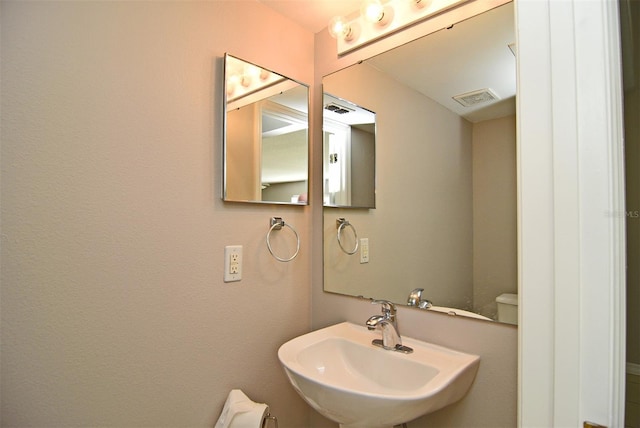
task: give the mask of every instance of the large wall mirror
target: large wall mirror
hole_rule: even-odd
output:
[[[223,199],[227,201],[307,205],[309,142],[308,135],[309,121],[308,117],[309,91],[306,85],[226,53],[225,58],[225,102]]]
[[[422,299],[430,301],[435,307],[456,310],[456,314],[497,320],[497,298],[517,293],[516,180],[516,138],[515,123],[516,65],[513,3],[508,3],[323,78],[323,91],[376,112],[376,210],[359,210],[324,207],[324,290],[329,292],[387,300],[406,305],[412,290],[422,288]],[[358,240],[367,239],[366,257],[362,257],[362,244],[353,255],[343,250],[356,248],[356,235]],[[350,224],[342,229],[341,243],[337,242],[337,220],[343,218]]]

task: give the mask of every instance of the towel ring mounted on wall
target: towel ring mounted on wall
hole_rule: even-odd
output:
[[[349,255],[353,255],[357,252],[359,243],[357,233],[355,228],[349,221],[344,218],[339,218],[336,220],[337,234],[337,238],[339,245],[343,252]],[[345,249],[342,243],[342,232],[348,225],[352,230],[354,235],[355,245],[353,249],[349,250]]]
[[[284,222],[283,218],[277,217],[272,217],[270,220],[270,228],[266,236],[266,241],[267,247],[271,255],[277,260],[281,262],[288,262],[294,259],[298,255],[300,247],[300,239],[298,234],[296,230],[290,225]],[[287,258],[282,258],[275,254],[271,246],[270,241],[270,237],[271,233],[275,230],[280,230],[285,226],[291,229],[294,234],[296,238],[296,249],[294,253],[291,257]]]

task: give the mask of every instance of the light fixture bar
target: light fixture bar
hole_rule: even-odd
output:
[[[342,55],[371,42],[391,34],[430,17],[469,1],[470,0],[423,0],[419,1],[411,0],[397,0],[385,3],[385,8],[393,8],[393,19],[383,24],[368,22],[361,16],[347,22],[348,28],[357,29],[356,36],[346,37],[337,37],[337,54]]]

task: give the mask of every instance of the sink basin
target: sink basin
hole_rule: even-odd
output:
[[[476,375],[480,358],[475,355],[466,354],[428,343],[403,337],[403,344],[414,349],[409,355],[372,346],[371,341],[381,337],[380,331],[370,331],[362,326],[344,322],[297,337],[282,345],[277,354],[291,383],[304,400],[321,414],[345,427],[387,428],[407,422],[458,401],[466,394]]]

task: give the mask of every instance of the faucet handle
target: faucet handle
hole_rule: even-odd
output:
[[[373,300],[372,299],[371,304],[379,304],[381,305],[382,313],[385,314],[389,314],[392,318],[396,313],[396,309],[395,305],[391,302],[386,300]]]
[[[410,294],[409,295],[408,300],[407,302],[408,306],[418,306],[422,299],[422,292],[425,290],[422,288],[417,288],[413,290],[412,290]]]

